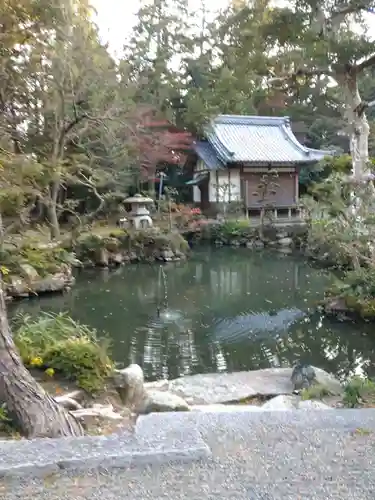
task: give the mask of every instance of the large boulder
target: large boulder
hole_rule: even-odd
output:
[[[71,274],[64,271],[49,275],[41,279],[34,283],[33,288],[34,293],[48,293],[59,292],[63,291],[71,285],[75,281]]]
[[[301,401],[299,397],[294,395],[281,395],[271,399],[262,405],[261,410],[266,411],[279,411],[302,410],[328,410],[333,409],[327,405],[320,401],[315,400],[311,400]]]
[[[11,297],[28,297],[30,292],[30,288],[28,284],[25,279],[17,275],[11,275],[8,279],[6,286],[6,290],[7,294]]]
[[[58,272],[41,277],[32,266],[23,263],[23,273],[28,276],[26,278],[14,275],[9,276],[6,288],[7,295],[14,297],[25,297],[36,294],[62,292],[68,288],[74,283],[74,279],[71,266],[64,264]]]
[[[299,400],[296,396],[286,395],[281,395],[271,399],[261,406],[262,410],[266,411],[293,410],[297,409]]]
[[[190,407],[190,411],[200,412],[204,412],[219,413],[242,412],[257,412],[262,411],[262,407],[253,405],[237,404],[238,405],[222,404],[213,404],[211,405],[195,405]]]
[[[20,263],[20,268],[22,271],[22,273],[25,278],[28,282],[35,282],[35,281],[40,279],[40,275],[39,274],[33,266],[27,263],[22,263],[21,265]]]
[[[288,247],[292,245],[293,245],[293,239],[289,237],[283,237],[285,238],[281,238],[278,240],[278,244],[283,247]]]
[[[118,393],[123,404],[131,408],[135,408],[141,404],[145,396],[144,383],[144,374],[142,368],[137,364],[132,364],[121,370],[115,370],[113,377],[113,384]]]
[[[317,367],[313,367],[315,372],[315,383],[321,387],[326,389],[330,396],[338,396],[343,394],[343,387],[339,380],[329,373]]]
[[[268,369],[230,373],[217,373],[186,376],[167,382],[163,382],[163,389],[181,397],[191,405],[226,403],[236,402],[259,396],[271,397],[281,395],[293,395],[294,386],[291,380],[292,368],[271,368]],[[326,389],[331,396],[340,395],[344,392],[341,384],[333,375],[313,366],[315,373],[315,382]]]
[[[304,400],[306,401],[301,401],[298,406],[298,409],[305,410],[330,410],[333,408],[320,401],[314,400]]]

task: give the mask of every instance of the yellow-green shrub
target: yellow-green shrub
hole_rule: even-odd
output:
[[[26,316],[17,317],[15,321],[15,327],[14,339],[17,347],[26,366],[38,368],[45,370],[50,368],[67,378],[76,382],[78,386],[90,392],[98,391],[103,387],[106,377],[112,372],[113,364],[109,356],[109,343],[107,339],[98,339],[96,331],[75,321],[64,313],[56,314],[45,313],[37,318]]]

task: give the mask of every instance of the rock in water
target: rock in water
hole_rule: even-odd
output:
[[[300,363],[294,367],[291,377],[291,380],[293,384],[295,391],[299,391],[303,389],[307,389],[315,382],[316,378],[316,374],[314,369],[311,365],[307,365]]]
[[[144,376],[142,368],[137,364],[130,364],[127,368],[120,370],[116,370],[113,377],[115,387],[123,403],[130,408],[137,406],[144,398]]]

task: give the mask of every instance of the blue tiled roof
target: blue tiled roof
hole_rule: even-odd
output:
[[[276,163],[284,164],[289,163],[310,163],[320,161],[324,156],[333,155],[332,151],[317,150],[308,148],[299,143],[291,130],[289,117],[238,116],[234,115],[218,115],[206,129],[206,137],[212,148],[222,163],[240,162],[261,164]]]
[[[224,168],[224,165],[219,158],[215,150],[209,142],[203,141],[198,141],[192,145],[199,158],[202,159],[208,169],[213,170]]]

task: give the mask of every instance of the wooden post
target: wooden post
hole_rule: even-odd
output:
[[[232,202],[231,201],[231,171],[229,167],[228,169],[228,203]]]
[[[299,202],[299,177],[298,172],[296,169],[295,176],[295,202],[297,206]]]
[[[245,204],[245,214],[247,219],[249,219],[248,201],[248,180],[245,180],[245,194],[244,198]]]
[[[172,231],[172,223],[171,206],[171,201],[169,197],[168,200],[168,204],[169,220],[169,231]]]

